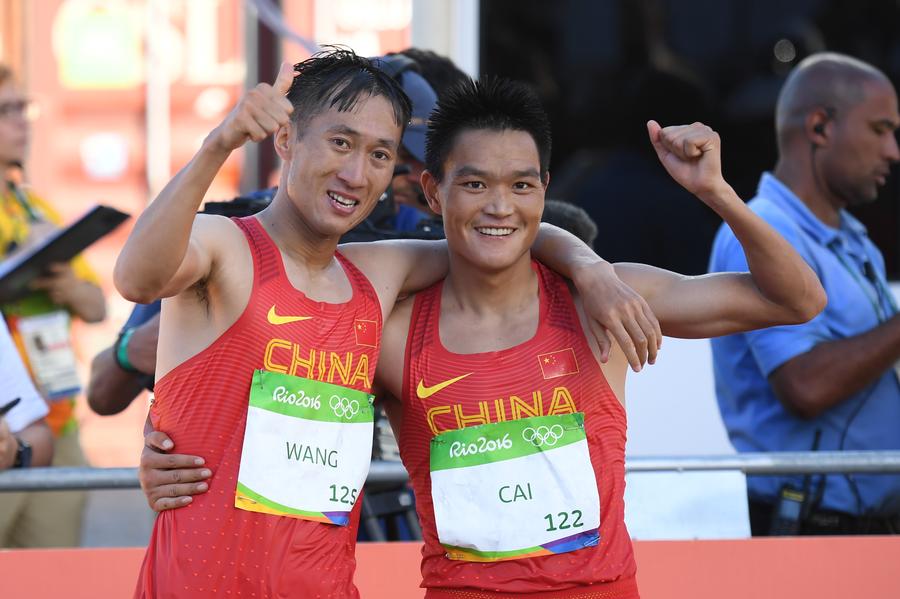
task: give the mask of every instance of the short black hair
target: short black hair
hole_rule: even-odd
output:
[[[378,96],[382,96],[392,105],[395,123],[404,131],[411,117],[411,102],[397,81],[385,73],[368,59],[357,55],[352,49],[338,46],[325,46],[324,50],[316,53],[306,60],[294,65],[294,70],[299,73],[294,79],[287,96],[294,108],[292,118],[298,130],[298,136],[302,136],[306,124],[313,118],[328,109],[336,107],[341,112],[352,110],[361,99]]]
[[[466,81],[470,78],[448,58],[432,51],[415,47],[410,47],[398,53],[415,61],[418,66],[417,70],[429,84],[439,98],[451,88]]]
[[[486,77],[477,82],[470,79],[454,87],[439,98],[437,107],[431,114],[426,135],[426,168],[439,183],[444,179],[443,166],[459,134],[468,130],[523,131],[529,134],[535,142],[539,155],[541,179],[545,179],[549,168],[551,149],[551,135],[549,119],[534,91],[525,84],[502,78]]]

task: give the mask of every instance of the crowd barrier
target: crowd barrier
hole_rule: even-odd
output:
[[[811,537],[689,541],[635,541],[639,585],[643,599],[781,598],[845,599],[851,597],[895,599],[900,597],[900,536]],[[0,599],[111,598],[131,596],[144,548],[110,549],[0,550]],[[629,457],[625,468],[630,472],[738,470],[748,474],[865,472],[900,473],[900,452],[803,452],[679,457]],[[419,567],[421,546],[417,543],[359,543],[357,583],[363,599],[392,599],[421,598]],[[0,491],[72,489],[119,489],[139,487],[135,468],[37,468],[0,472]],[[400,463],[373,462],[368,484],[396,484],[408,479]]]
[[[784,452],[752,453],[718,456],[634,457],[626,459],[626,472],[693,471],[740,471],[747,474],[884,473],[900,473],[900,451],[823,451],[819,452]],[[60,467],[50,468],[13,469],[0,473],[0,492],[139,488],[136,468],[110,468]],[[398,484],[407,481],[408,475],[400,463],[375,460],[371,466],[366,484]]]
[[[781,599],[846,599],[850,598],[895,599],[900,596],[900,537],[787,537],[730,541],[635,541],[639,585],[643,599]],[[88,549],[0,551],[0,597],[7,599],[98,599],[131,597],[144,548],[121,549]],[[358,547],[356,580],[362,599],[421,599],[423,592],[419,587],[420,544],[416,543],[360,543]]]

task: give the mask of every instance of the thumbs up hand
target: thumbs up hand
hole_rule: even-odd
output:
[[[290,122],[290,116],[294,108],[286,96],[297,74],[290,63],[283,62],[273,84],[260,83],[246,93],[225,119],[211,134],[222,149],[229,151],[239,148],[249,140],[260,142]]]

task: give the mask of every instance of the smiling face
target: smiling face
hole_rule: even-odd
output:
[[[864,84],[864,97],[860,102],[837,114],[827,126],[827,145],[821,148],[821,172],[828,188],[839,205],[835,208],[843,208],[873,201],[877,198],[878,188],[884,184],[891,165],[900,159],[895,131],[900,124],[896,94],[891,84],[885,80],[875,79]]]
[[[543,209],[546,184],[540,177],[540,162],[537,147],[530,134],[517,130],[476,129],[464,131],[458,134],[443,166],[443,180],[439,183],[427,170],[423,176],[423,184],[432,210],[442,214],[447,241],[451,254],[486,271],[499,271],[510,267],[521,260],[530,260],[529,250],[537,234]]]
[[[285,162],[280,184],[310,229],[323,237],[340,236],[353,228],[368,216],[390,183],[403,129],[396,122],[392,105],[382,96],[362,97],[351,110],[341,111],[333,107],[323,111],[304,124],[301,135],[297,137],[294,126],[283,128],[276,134],[276,149]]]

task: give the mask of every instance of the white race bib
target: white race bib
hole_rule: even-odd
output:
[[[357,390],[289,375],[259,370],[254,372],[234,506],[245,510],[298,518],[345,526],[368,474],[371,457],[374,419],[373,396]]]
[[[26,354],[37,385],[43,396],[49,401],[69,397],[78,393],[81,387],[77,371],[77,363],[71,340],[70,329],[70,318],[67,312],[61,310],[34,316],[18,318],[17,329],[22,338]]]
[[[590,460],[582,413],[537,417],[464,428],[443,433],[432,439],[430,458],[433,503],[438,536],[450,559],[472,561],[497,561],[569,552],[597,544],[599,540],[600,506],[596,480]]]

